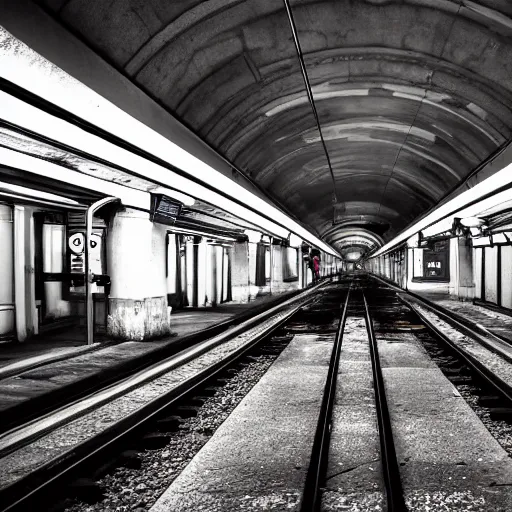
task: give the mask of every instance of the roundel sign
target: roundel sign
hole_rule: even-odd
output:
[[[68,244],[71,251],[76,254],[80,254],[83,253],[85,244],[85,238],[83,233],[74,233],[69,237]]]

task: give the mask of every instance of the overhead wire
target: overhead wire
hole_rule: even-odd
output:
[[[297,54],[307,94],[308,98],[315,120],[319,133],[320,139],[326,158],[333,185],[333,202],[337,204],[336,182],[330,158],[322,131],[318,113],[316,107],[308,73],[306,67],[302,50],[289,0],[283,0],[287,14]]]

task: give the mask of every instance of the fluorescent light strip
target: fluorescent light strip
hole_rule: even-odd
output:
[[[6,198],[10,199],[15,200],[20,203],[27,202],[32,203],[43,204],[47,206],[77,210],[84,210],[87,208],[85,206],[77,204],[62,203],[57,201],[53,201],[41,199],[37,196],[38,191],[34,191],[34,195],[23,195],[11,191],[7,188],[4,189],[3,185],[0,182],[0,201]]]
[[[285,238],[289,235],[287,230],[211,190],[176,173],[87,132],[72,124],[51,115],[17,99],[0,90],[0,116],[8,122],[40,134],[87,153],[94,155],[135,173],[140,176],[143,172],[146,178],[178,189],[188,194],[220,207],[263,228],[276,236]]]
[[[112,182],[106,181],[75,171],[67,169],[48,161],[37,158],[5,148],[0,147],[0,161],[2,165],[18,169],[24,170],[37,175],[57,180],[80,187],[107,195],[111,195],[120,198],[124,205],[149,210],[150,208],[150,194],[145,192],[126,187]],[[66,202],[62,197],[61,202]]]
[[[206,201],[261,227],[279,237],[286,238],[289,230],[326,252],[338,256],[337,252],[282,212],[236,183],[120,109],[48,61],[0,27],[0,40],[3,50],[0,54],[0,76],[19,86],[135,146],[159,158],[227,194],[238,199],[275,222],[270,221],[230,200],[200,185],[191,182],[171,171],[107,142],[79,129],[80,136],[72,135],[70,147],[78,147],[79,141],[83,151],[100,156],[106,160],[139,174],[143,173],[148,178]],[[53,118],[51,136],[47,125],[32,130],[60,141],[66,138],[66,131],[72,131],[70,124]],[[35,121],[30,117],[22,123],[16,122],[20,126],[35,125]],[[3,110],[4,92],[2,100],[2,117],[7,115]],[[55,131],[60,132],[57,138]]]
[[[453,213],[457,212],[472,202],[499,189],[512,183],[512,164],[510,164],[503,169],[472,188],[461,194],[439,207],[424,218],[416,223],[379,249],[371,258],[377,257],[393,248],[400,243],[405,241],[412,236]]]
[[[512,198],[512,189],[508,189],[481,201],[455,213],[424,230],[423,233],[426,237],[435,235],[449,230],[452,226],[455,216],[462,218],[471,217],[478,217],[480,213],[484,212],[490,208],[498,206],[503,203],[505,209]]]
[[[0,188],[18,194],[36,196],[41,200],[52,201],[63,203],[76,206],[80,206],[80,203],[74,200],[54,194],[9,183],[0,181]]]

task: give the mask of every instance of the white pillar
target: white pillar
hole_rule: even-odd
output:
[[[271,274],[271,293],[274,294],[281,293],[283,290],[283,258],[282,254],[283,248],[281,245],[277,245],[271,244],[272,257]]]
[[[223,247],[216,245],[215,248],[215,266],[216,270],[215,277],[216,286],[215,301],[216,306],[222,302],[222,296],[223,292],[222,288],[223,284]]]
[[[4,339],[8,339],[14,336],[15,318],[14,295],[14,258],[13,235],[13,215],[12,208],[7,205],[0,205],[0,304],[0,340]]]
[[[65,241],[66,226],[59,224],[43,224],[42,228],[43,230],[43,272],[48,273],[60,273],[64,272],[64,255],[66,251]],[[44,287],[46,310],[46,317],[58,318],[70,315],[70,302],[62,300],[62,282],[45,282]]]
[[[254,300],[259,292],[259,286],[256,285],[256,276],[257,254],[258,243],[248,242],[248,267],[249,289],[249,300]]]
[[[186,251],[186,292],[189,306],[196,306],[196,299],[194,291],[194,283],[197,276],[194,275],[195,262],[194,245],[194,237],[188,237],[185,243]]]
[[[34,249],[34,226],[32,212],[31,208],[20,206],[14,206],[14,261],[16,328],[16,332],[18,341],[23,341],[34,334],[38,331],[37,315],[35,303]]]
[[[470,240],[463,238],[459,238],[457,244],[457,267],[458,272],[457,279],[457,293],[460,300],[472,300],[474,297],[475,287],[473,273],[473,253]]]
[[[148,213],[127,209],[115,214],[110,231],[107,246],[108,267],[111,279],[111,287],[109,301],[108,332],[110,336],[120,339],[133,340],[144,340],[170,333],[167,303],[167,286],[165,272],[165,241],[166,227],[151,223]]]
[[[207,243],[204,237],[199,244],[197,253],[198,261],[197,269],[198,273],[197,278],[198,282],[197,287],[197,303],[198,307],[202,307],[206,306],[207,294]]]
[[[206,249],[206,306],[213,306],[215,303],[215,295],[216,279],[215,274],[216,270],[215,261],[215,248],[211,244],[207,244]]]
[[[238,303],[247,303],[250,299],[250,288],[249,283],[250,279],[249,274],[249,242],[239,242],[234,244],[232,264],[232,301]]]

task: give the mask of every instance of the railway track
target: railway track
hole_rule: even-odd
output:
[[[413,333],[421,342],[432,359],[455,387],[460,386],[467,396],[468,385],[476,396],[480,409],[476,413],[489,424],[489,415],[491,420],[512,422],[512,396],[510,386],[475,358],[462,350],[427,318],[419,313],[408,301],[397,296],[396,292],[388,286],[377,288],[368,280],[356,279],[347,296],[333,349],[327,381],[303,497],[300,508],[301,512],[323,510],[322,497],[326,480],[332,425],[333,405],[337,381],[345,377],[337,371],[343,342],[343,333],[348,316],[364,317],[371,360],[374,395],[376,407],[379,436],[382,479],[385,497],[384,502],[386,511],[403,512],[416,509],[412,504],[406,505],[406,498],[401,479],[407,473],[406,464],[398,459],[395,447],[393,428],[386,396],[386,388],[382,372],[375,326],[385,335],[393,335],[396,341]],[[372,299],[366,299],[369,291]],[[467,334],[469,329],[466,325],[464,330]],[[479,340],[478,333],[472,333]]]
[[[370,353],[380,444],[382,477],[384,485],[388,512],[401,512],[406,511],[400,479],[399,465],[396,454],[391,423],[382,373],[378,347],[374,331],[373,323],[363,288],[356,282],[355,287],[351,284],[344,303],[332,352],[312,453],[305,484],[305,488],[300,508],[301,512],[315,512],[321,510],[322,502],[322,488],[326,479],[326,475],[332,427],[332,417],[337,385],[337,381],[340,376],[338,371],[344,331],[348,315],[355,316],[364,316]]]
[[[142,407],[138,403],[137,412],[113,423],[87,440],[82,440],[36,467],[0,490],[1,511],[41,509],[41,503],[48,503],[47,510],[67,485],[84,499],[100,499],[101,492],[94,480],[117,465],[133,464],[133,454],[127,454],[131,445],[159,447],[168,442],[168,431],[176,430],[187,415],[194,415],[209,396],[229,379],[230,375],[260,353],[272,354],[276,359],[295,334],[315,332],[335,332],[313,445],[299,507],[301,512],[322,510],[328,476],[334,416],[336,412],[336,388],[343,376],[340,367],[347,320],[357,320],[366,334],[364,338],[371,362],[371,377],[378,435],[379,471],[383,499],[379,505],[391,512],[411,511],[409,489],[403,485],[410,471],[395,447],[397,421],[390,413],[378,345],[391,335],[395,343],[413,336],[420,340],[429,354],[454,385],[471,385],[478,389],[479,402],[496,418],[512,420],[512,395],[507,387],[491,372],[451,343],[442,332],[399,299],[395,291],[363,278],[356,278],[335,289],[325,291],[314,298],[295,299],[281,307],[275,315],[248,329],[240,328],[234,335],[182,355],[180,363],[167,361],[152,370],[148,403]],[[37,435],[20,436],[18,431],[11,432],[12,437],[0,436],[0,463],[13,473],[11,462],[17,454],[23,462],[23,450],[45,438],[47,445],[60,429],[63,436],[68,425],[76,424],[67,434],[76,436],[77,428],[86,429],[87,422],[82,416],[71,413],[64,422],[57,421],[49,426],[48,418],[43,420],[43,428]],[[136,400],[146,393],[139,390],[146,380],[134,379],[128,393],[121,396],[114,393],[109,399]],[[199,365],[200,372],[187,376],[183,371],[187,364]],[[219,352],[210,363],[198,361],[213,350]],[[168,390],[168,374],[178,369]],[[92,416],[103,418],[100,404]]]
[[[180,415],[190,414],[199,405],[203,396],[211,393],[211,388],[223,383],[235,366],[258,350],[278,354],[290,339],[289,335],[273,336],[306,305],[319,299],[323,292],[314,293],[306,292],[224,333],[188,349],[116,384],[10,431],[0,436],[0,463],[4,471],[0,481],[0,511],[40,509],[42,503],[51,504],[67,486],[81,480],[80,488],[88,497],[97,495],[94,484],[83,475],[98,474],[98,468],[105,465],[105,460],[112,459],[111,467],[135,438],[145,437],[146,441],[154,444],[165,441],[165,434],[145,431],[155,424],[177,427]]]

